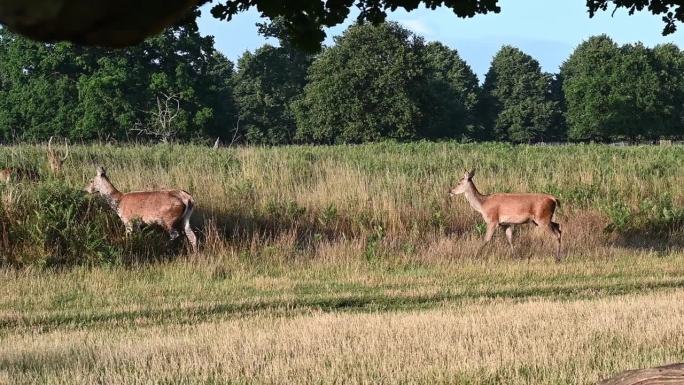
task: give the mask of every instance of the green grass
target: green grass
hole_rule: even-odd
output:
[[[226,317],[238,317],[252,313],[299,314],[317,310],[328,312],[348,311],[361,312],[414,310],[502,299],[520,301],[544,298],[555,300],[593,299],[606,297],[684,288],[684,279],[681,275],[684,255],[677,254],[664,258],[620,258],[608,261],[573,261],[558,265],[545,261],[472,263],[449,267],[417,266],[295,266],[285,269],[255,270],[248,266],[235,269],[231,263],[219,264],[180,262],[132,268],[87,269],[83,268],[57,273],[48,271],[4,272],[4,294],[0,299],[0,333],[4,334],[25,328],[46,330],[65,327],[98,327],[105,325],[203,322]]]

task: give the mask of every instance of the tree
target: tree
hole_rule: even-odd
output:
[[[484,82],[480,111],[482,120],[496,139],[524,143],[551,139],[559,110],[558,103],[553,100],[551,91],[552,75],[542,73],[540,65],[535,59],[516,48],[509,46],[505,46],[495,55]]]
[[[130,48],[134,57],[142,63],[148,86],[144,88],[145,92],[141,97],[143,101],[139,109],[145,112],[139,122],[147,127],[156,125],[158,121],[158,98],[166,98],[162,95],[174,95],[180,102],[180,110],[173,124],[173,129],[180,138],[187,139],[203,135],[230,137],[236,113],[232,97],[231,79],[233,72],[233,65],[226,58],[215,50],[213,36],[202,37],[199,33],[196,23],[193,21],[167,30],[159,36],[146,40],[143,44]]]
[[[656,69],[660,82],[658,99],[663,119],[662,130],[659,135],[668,136],[684,136],[684,51],[680,50],[676,45],[672,44],[657,45],[653,50],[656,61]]]
[[[159,108],[158,99],[163,101],[164,95],[174,95],[180,103],[178,113],[167,128],[184,139],[200,136],[230,135],[235,112],[232,100],[231,79],[233,71],[232,64],[214,49],[212,37],[201,37],[193,20],[191,23],[177,26],[135,47],[119,50],[81,47],[68,43],[47,44],[34,42],[1,29],[0,35],[0,131],[3,139],[45,139],[53,134],[83,140],[116,138],[124,140],[134,127],[149,129],[159,124]]]
[[[568,137],[572,140],[606,140],[611,137],[617,127],[619,119],[617,110],[613,104],[615,100],[615,83],[614,74],[618,72],[620,51],[616,43],[606,35],[602,35],[590,38],[579,45],[561,67],[560,74],[566,109],[565,114],[568,127]]]
[[[306,83],[307,70],[312,60],[311,56],[293,48],[287,40],[280,21],[260,25],[260,32],[267,37],[278,37],[280,42],[279,47],[265,45],[252,53],[247,52],[238,60],[238,70],[234,80],[234,95],[239,109],[240,129],[245,131],[246,139],[249,143],[278,145],[292,143],[296,132],[296,124],[292,104],[294,100],[300,96]]]
[[[439,43],[432,42],[426,45],[422,52],[426,72],[425,93],[426,99],[422,107],[425,120],[423,124],[422,136],[433,138],[448,138],[464,137],[473,138],[476,134],[473,128],[476,123],[475,108],[479,95],[479,83],[477,77],[468,64],[460,58],[457,52]]]
[[[384,22],[388,12],[401,8],[407,11],[412,11],[422,5],[433,10],[439,7],[450,8],[457,17],[472,17],[479,14],[498,13],[502,10],[497,0],[381,0],[335,1],[303,0],[296,2],[288,2],[277,0],[224,0],[215,5],[211,12],[218,19],[230,20],[238,13],[256,7],[263,16],[271,18],[283,17],[288,33],[300,47],[315,50],[325,38],[324,27],[332,27],[342,23],[349,16],[351,7],[356,6],[359,10],[358,22],[369,21],[375,24]],[[684,7],[681,0],[585,0],[591,18],[597,11],[606,10],[609,4],[614,4],[616,8],[628,8],[629,14],[647,9],[656,15],[662,15],[665,23],[663,34],[673,33],[676,28],[676,22],[684,22]]]
[[[299,140],[320,143],[356,143],[391,138],[403,140],[419,137],[418,127],[422,121],[421,104],[421,93],[425,77],[421,54],[424,42],[394,22],[375,26],[369,24],[352,26],[337,39],[335,46],[325,50],[310,66],[309,80],[302,97],[295,105]]]
[[[70,43],[52,44],[37,43],[14,35],[4,29],[0,29],[0,70],[0,76],[3,80],[0,92],[0,127],[4,128],[3,135],[5,139],[18,137],[31,138],[46,137],[49,133],[64,135],[76,118],[77,102],[73,97],[77,92],[76,79],[78,75],[75,58]]]
[[[658,72],[659,62],[653,51],[640,44],[619,47],[608,37],[603,35],[591,38],[579,45],[561,68],[566,110],[566,118],[569,128],[569,138],[575,140],[593,140],[655,138],[662,134],[673,122],[673,118],[667,116],[667,106],[663,104],[663,97],[676,104],[676,94],[664,95],[665,90],[672,90],[672,82],[676,82],[679,75],[673,73],[669,79]],[[677,109],[673,104],[669,110]]]
[[[652,51],[640,43],[632,45],[626,45],[620,48],[620,53],[617,57],[617,71],[613,74],[614,88],[615,92],[612,96],[611,105],[614,110],[615,118],[615,125],[612,131],[613,137],[620,139],[624,138],[635,141],[639,138],[646,138],[651,139],[656,138],[663,129],[665,117],[662,113],[661,102],[659,102],[661,81],[657,73],[655,59]]]

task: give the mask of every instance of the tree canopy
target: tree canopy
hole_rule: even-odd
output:
[[[272,145],[292,143],[296,132],[296,124],[292,105],[295,99],[299,97],[306,83],[307,73],[312,57],[294,48],[290,45],[284,32],[281,19],[274,22],[260,25],[260,32],[267,37],[275,37],[279,39],[279,47],[265,45],[254,52],[247,52],[238,60],[237,71],[234,80],[234,92],[239,111],[239,122],[236,134],[245,136],[246,142],[254,144],[268,144]]]
[[[684,55],[676,46],[666,45],[650,49],[640,44],[619,46],[606,35],[592,37],[579,45],[561,68],[561,75],[569,138],[573,140],[592,140],[652,138],[671,134],[682,129],[682,107],[684,80],[681,72]]]
[[[552,139],[554,126],[557,121],[556,116],[560,113],[558,105],[551,96],[551,86],[552,78],[550,74],[542,73],[540,65],[535,59],[516,48],[509,46],[504,46],[494,57],[490,68],[485,78],[480,111],[484,125],[493,132],[493,137],[498,140],[509,140],[515,142],[531,142]]]
[[[431,42],[424,47],[422,52],[425,68],[426,82],[423,86],[425,99],[423,103],[424,121],[421,136],[429,138],[472,138],[477,136],[477,119],[475,115],[475,110],[479,95],[479,83],[477,77],[468,64],[453,50],[438,42]]]
[[[167,140],[175,137],[188,139],[200,135],[221,135],[234,119],[231,88],[232,64],[213,48],[213,38],[201,37],[193,20],[188,24],[174,27],[140,45],[123,50],[110,50],[77,46],[70,43],[47,44],[34,42],[11,33],[5,29],[0,30],[0,132],[5,139],[42,139],[55,134],[76,139],[110,138],[119,140],[140,134],[144,136]]]
[[[417,137],[423,117],[421,110],[421,90],[425,78],[424,67],[420,55],[424,45],[422,39],[417,39],[412,33],[395,23],[388,23],[375,26],[369,24],[352,26],[337,39],[334,46],[326,50],[311,64],[308,81],[301,99],[296,105],[299,140],[321,143],[333,143],[337,142],[354,143],[390,138],[405,140]]]
[[[304,54],[289,43],[284,22],[279,20],[259,26],[262,34],[280,39],[278,46],[266,45],[242,56],[235,71],[232,63],[215,50],[212,37],[201,37],[192,18],[134,47],[119,50],[85,47],[67,43],[38,43],[0,28],[0,141],[44,140],[55,134],[75,140],[160,141],[206,141],[221,137],[226,142],[273,145],[296,143],[356,143],[381,140],[452,139],[471,141],[492,140],[526,143],[542,141],[649,140],[660,138],[684,138],[684,52],[672,43],[649,48],[639,43],[619,46],[607,36],[595,36],[580,44],[556,74],[544,73],[536,60],[515,47],[504,46],[494,57],[481,88],[474,72],[456,51],[438,42],[428,42],[395,23],[353,25],[329,48],[316,55]]]

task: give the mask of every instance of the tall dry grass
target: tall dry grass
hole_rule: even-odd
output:
[[[184,188],[193,194],[199,206],[193,222],[203,235],[204,255],[237,254],[260,260],[277,259],[289,260],[308,259],[330,261],[350,259],[381,260],[392,258],[439,262],[471,258],[479,246],[484,230],[479,217],[460,196],[450,200],[446,193],[467,168],[477,168],[476,183],[482,192],[511,191],[532,191],[556,194],[563,204],[558,216],[564,228],[565,250],[570,257],[595,257],[631,253],[668,252],[682,247],[682,225],[684,221],[684,170],[684,146],[618,148],[599,145],[576,145],[552,147],[518,146],[499,144],[414,143],[406,144],[385,143],[356,146],[211,149],[197,146],[75,146],[62,176],[70,187],[81,188],[94,173],[95,165],[105,165],[113,183],[123,191],[163,188]],[[45,168],[44,148],[29,146],[0,148],[0,163]],[[545,236],[524,227],[518,233],[518,257],[546,257],[552,246],[543,244]],[[4,191],[5,200],[15,200],[34,185],[27,184]],[[500,243],[493,246],[485,257],[509,257]]]

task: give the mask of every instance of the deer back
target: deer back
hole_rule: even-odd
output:
[[[526,218],[535,220],[552,216],[556,208],[557,198],[547,194],[523,193],[514,194],[504,193],[491,194],[483,205],[483,211],[487,216],[496,218],[504,222],[508,219],[513,219],[522,220]]]
[[[159,223],[166,227],[171,227],[181,220],[192,200],[189,194],[180,190],[167,190],[165,191],[133,192],[123,194],[118,205],[118,212],[124,222],[128,222],[135,219],[139,219],[146,223]]]

